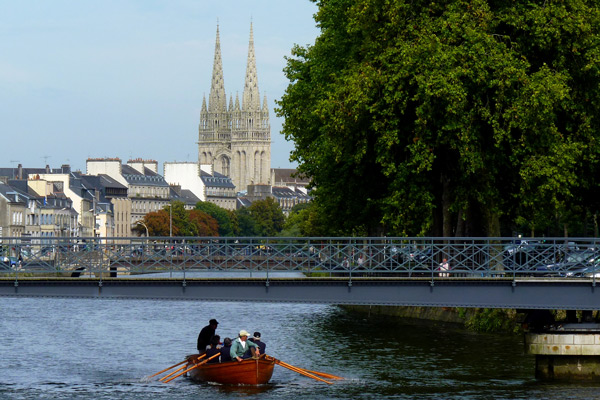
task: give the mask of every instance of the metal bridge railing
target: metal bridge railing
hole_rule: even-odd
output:
[[[591,278],[594,282],[600,271],[600,244],[598,238],[462,238],[317,237],[309,238],[201,237],[69,238],[3,237],[0,242],[0,277],[83,277],[87,276],[98,278],[152,276],[198,276],[217,277],[221,274],[233,274],[237,276],[269,276],[291,274],[309,277],[394,277],[442,279],[453,278],[504,278],[533,277],[556,278]],[[445,258],[448,265],[448,272],[441,268]]]

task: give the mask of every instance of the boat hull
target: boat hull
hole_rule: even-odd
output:
[[[274,360],[268,360],[262,358],[258,359],[247,359],[240,362],[236,361],[221,363],[205,364],[193,369],[189,373],[189,377],[193,380],[199,382],[214,382],[222,384],[240,384],[255,385],[266,384],[272,377],[274,366]],[[193,365],[189,364],[190,368]]]

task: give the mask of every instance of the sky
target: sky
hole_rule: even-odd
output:
[[[260,99],[266,94],[270,111],[272,146],[271,168],[295,168],[288,158],[293,146],[280,132],[283,121],[274,114],[275,100],[280,99],[289,83],[282,71],[293,46],[312,44],[319,33],[313,17],[318,7],[309,0],[267,0],[239,1],[181,0],[0,0],[0,127],[3,151],[0,167],[42,167],[47,164],[54,168],[66,163],[84,172],[86,158],[119,157],[125,162],[132,158],[152,159],[158,161],[160,174],[164,162],[197,161],[199,114],[204,94],[209,99],[217,23],[219,27],[226,97],[243,92],[251,21],[253,27]]]

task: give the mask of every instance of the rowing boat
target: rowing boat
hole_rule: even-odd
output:
[[[221,363],[209,363],[201,365],[189,371],[189,377],[193,380],[199,382],[214,382],[222,384],[243,384],[256,385],[265,384],[271,379],[275,363],[273,359],[268,360],[264,357],[256,359],[246,359],[240,362],[236,361]],[[194,363],[189,363],[188,366],[192,367]]]

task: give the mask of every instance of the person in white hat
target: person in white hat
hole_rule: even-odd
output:
[[[239,337],[235,340],[231,346],[230,353],[232,360],[242,361],[244,354],[249,347],[254,348],[255,354],[258,357],[260,353],[259,347],[254,343],[247,340],[249,336],[248,332],[242,329],[239,333]]]

